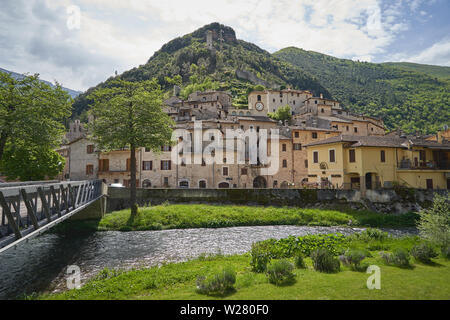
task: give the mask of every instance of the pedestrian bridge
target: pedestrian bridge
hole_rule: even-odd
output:
[[[42,233],[72,216],[82,211],[104,196],[107,192],[101,180],[88,180],[86,181],[75,181],[59,182],[55,181],[33,182],[10,183],[0,184],[0,210],[1,214],[0,229],[0,253],[1,253],[29,239]],[[99,201],[101,206],[100,215],[104,212],[104,205],[103,201]]]

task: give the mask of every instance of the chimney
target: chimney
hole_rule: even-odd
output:
[[[175,85],[174,84],[173,91],[173,95],[175,96],[179,96],[181,89],[179,86]]]
[[[320,97],[322,100],[323,98],[323,94],[321,92]]]
[[[443,138],[442,133],[443,132],[439,131],[437,133],[437,141],[438,143],[442,143],[443,142]]]

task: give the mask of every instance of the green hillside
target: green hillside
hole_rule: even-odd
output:
[[[400,128],[409,132],[420,131],[427,133],[435,132],[445,124],[450,124],[450,80],[441,79],[422,73],[402,69],[397,66],[392,66],[385,64],[378,64],[341,59],[315,52],[307,51],[297,48],[289,47],[272,54],[276,57],[292,64],[315,76],[319,81],[331,94],[334,98],[340,101],[351,110],[383,118],[389,129]],[[437,73],[436,68],[430,68],[433,72]]]
[[[147,63],[124,73],[118,77],[131,81],[140,81],[156,77],[168,96],[172,93],[173,84],[178,84],[182,89],[182,95],[186,96],[191,92],[197,90],[211,89],[230,90],[233,96],[234,104],[243,107],[247,106],[247,92],[259,83],[269,87],[288,87],[311,90],[316,94],[323,93],[326,97],[331,97],[327,90],[313,77],[300,68],[275,58],[271,54],[251,43],[236,39],[234,29],[216,23],[212,23],[184,36],[175,39],[166,44],[149,59]],[[74,103],[74,114],[78,115],[87,110],[90,102],[86,97],[95,88],[91,88],[86,93],[79,96]],[[206,34],[208,30],[212,30],[214,50],[209,50],[206,46]],[[103,87],[108,86],[113,77],[97,86]],[[242,72],[237,76],[237,70]],[[243,78],[242,73],[246,74]]]
[[[409,71],[420,72],[428,75],[432,77],[443,79],[450,79],[450,67],[420,64],[405,62],[388,62],[383,64],[394,67],[399,68],[403,70]]]

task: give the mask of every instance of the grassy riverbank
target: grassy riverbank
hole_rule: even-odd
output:
[[[137,231],[142,230],[157,230],[191,228],[214,228],[242,226],[287,225],[332,226],[342,226],[346,225],[374,227],[389,227],[398,228],[415,226],[417,215],[413,213],[401,215],[381,214],[363,210],[351,210],[344,207],[332,210],[318,209],[309,209],[289,207],[273,207],[226,205],[184,204],[176,204],[140,208],[138,216],[133,219],[130,218],[130,210],[119,211],[108,214],[98,222],[78,222],[81,227],[99,230]]]
[[[381,290],[367,290],[366,283],[369,276],[364,270],[354,271],[350,268],[342,265],[338,273],[322,273],[314,270],[311,258],[305,258],[306,268],[294,270],[295,276],[294,282],[289,285],[279,286],[269,283],[265,274],[253,272],[250,266],[250,254],[230,256],[220,256],[204,257],[186,262],[130,271],[105,270],[78,290],[72,290],[57,294],[43,295],[36,298],[43,299],[178,299],[184,300],[211,299],[375,299],[450,299],[450,261],[438,256],[430,265],[419,262],[410,257],[411,265],[405,268],[389,265],[380,257],[380,245],[385,251],[400,247],[410,250],[412,246],[420,242],[418,237],[397,239],[361,239],[349,238],[342,241],[343,246],[366,248],[368,257],[363,260],[364,265],[378,265],[381,269]],[[196,289],[197,277],[214,275],[225,266],[232,268],[237,274],[234,290],[225,295],[201,295]]]

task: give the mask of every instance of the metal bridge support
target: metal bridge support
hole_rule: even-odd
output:
[[[85,181],[55,182],[54,181],[5,184],[0,185],[0,253],[18,244],[42,233],[72,216],[79,215],[78,219],[98,219],[104,216],[106,206],[107,186],[100,180],[89,180]]]

